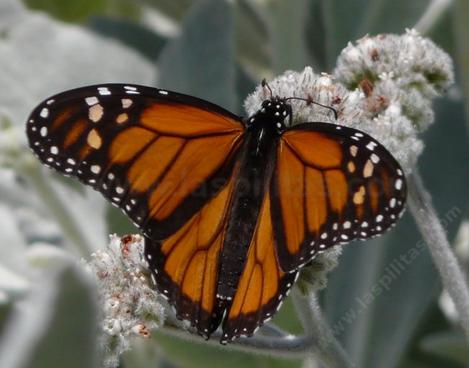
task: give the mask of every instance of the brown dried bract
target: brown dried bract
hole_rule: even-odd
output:
[[[371,81],[367,79],[363,79],[360,83],[360,86],[365,95],[365,96],[369,97],[372,94],[374,87],[373,83]]]
[[[374,114],[372,115],[377,115],[386,109],[389,105],[389,100],[386,96],[379,95],[368,99],[368,110],[372,112]]]
[[[338,96],[334,96],[331,102],[332,105],[336,105],[341,103],[342,101],[342,99]]]
[[[127,234],[121,238],[121,250],[124,255],[126,255],[130,253],[129,247],[131,244],[132,243],[136,241],[136,237],[135,236],[131,234]]]

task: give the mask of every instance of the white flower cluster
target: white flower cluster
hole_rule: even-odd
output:
[[[309,67],[300,72],[288,71],[268,83],[275,97],[299,97],[335,108],[338,114],[337,122],[328,109],[301,101],[291,100],[294,115],[292,123],[313,122],[329,122],[353,127],[368,133],[383,144],[398,160],[406,171],[410,172],[423,148],[423,144],[418,135],[430,125],[434,118],[430,100],[437,96],[452,84],[454,79],[452,62],[449,56],[431,41],[420,36],[416,31],[411,30],[402,35],[381,35],[374,37],[364,37],[355,44],[349,44],[342,52],[338,59],[333,75],[317,74]],[[267,88],[260,86],[245,100],[245,107],[249,115],[255,113],[259,108],[263,100],[270,97],[270,92]]]
[[[434,115],[430,101],[446,90],[454,81],[453,65],[450,56],[431,41],[423,37],[414,30],[408,30],[404,35],[383,34],[373,37],[367,36],[357,41],[355,45],[351,43],[340,53],[334,73],[335,80],[344,85],[350,90],[360,89],[365,94],[365,102],[362,108],[367,112],[366,121],[353,124],[358,128],[366,131],[379,140],[394,154],[408,172],[414,164],[423,149],[423,142],[417,137],[434,121]]]
[[[32,157],[29,150],[25,150],[26,145],[26,137],[24,133],[24,130],[12,124],[10,120],[4,112],[0,110],[0,168],[20,169],[24,165],[26,161],[31,161]]]
[[[415,90],[421,93],[423,98],[434,98],[447,89],[454,81],[453,65],[450,56],[428,38],[424,38],[416,30],[407,30],[404,35],[383,34],[373,37],[366,36],[357,41],[355,45],[351,43],[342,51],[337,61],[337,65],[334,75],[338,81],[344,84],[351,90],[359,86],[366,79],[372,84],[378,83],[382,80],[390,80],[396,85],[398,94],[409,91]]]
[[[159,301],[158,295],[150,286],[146,265],[143,256],[143,238],[138,235],[130,235],[120,238],[113,234],[107,248],[93,253],[92,258],[88,266],[97,279],[98,289],[103,306],[103,345],[105,349],[105,366],[110,367],[117,366],[119,356],[129,348],[130,338],[134,336],[149,337],[151,330],[162,326],[165,317],[164,308]]]

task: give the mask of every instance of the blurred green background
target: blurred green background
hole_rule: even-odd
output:
[[[68,0],[0,0],[0,74],[11,83],[2,92],[12,97],[0,103],[0,107],[13,108],[13,124],[21,125],[26,120],[28,105],[31,110],[40,100],[63,89],[92,83],[113,82],[135,82],[191,94],[214,102],[236,113],[243,114],[242,101],[261,79],[275,76],[289,69],[300,70],[310,64],[316,72],[331,72],[342,47],[366,34],[401,33],[415,25],[453,57],[456,68],[456,85],[435,104],[436,122],[423,137],[426,149],[417,163],[452,242],[468,213],[469,195],[469,143],[465,113],[469,111],[464,95],[469,96],[469,1],[389,0],[199,0]],[[469,347],[439,304],[441,284],[428,252],[424,251],[389,284],[389,289],[367,302],[367,295],[388,276],[390,265],[415,246],[421,238],[410,215],[406,214],[397,227],[385,236],[378,239],[346,246],[338,267],[330,274],[327,288],[320,293],[321,304],[334,333],[357,366],[374,368],[469,367]],[[92,366],[95,346],[92,297],[86,286],[72,273],[61,279],[55,304],[39,343],[21,366],[43,368]],[[314,363],[298,360],[284,360],[244,354],[182,341],[156,333],[150,341],[138,341],[130,352],[123,356],[121,367],[185,367],[194,368],[210,366],[237,367],[315,367]],[[126,50],[125,61],[121,63],[119,52],[106,54],[106,49],[77,46],[74,52],[55,48],[54,40],[58,39],[72,51],[76,40],[64,27],[79,27],[87,36]],[[136,231],[117,210],[106,208],[107,233],[123,234]],[[293,332],[301,332],[292,305],[287,302],[273,321]],[[40,17],[41,22],[55,25],[28,37],[27,27],[17,30],[30,17]],[[0,328],[4,327],[13,316],[14,300],[0,306]],[[111,63],[109,74],[100,73],[102,60]],[[23,65],[15,69],[13,63],[23,57]]]

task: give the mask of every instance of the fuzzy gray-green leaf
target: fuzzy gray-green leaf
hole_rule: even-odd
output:
[[[203,0],[195,4],[187,14],[182,23],[182,32],[179,38],[169,43],[161,53],[158,62],[159,77],[158,82],[159,87],[194,95],[208,100],[229,109],[233,109],[238,105],[235,93],[235,77],[233,27],[233,6],[224,0]]]

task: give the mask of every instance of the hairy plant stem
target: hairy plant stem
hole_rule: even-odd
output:
[[[19,170],[30,182],[37,192],[39,196],[49,209],[50,214],[54,217],[57,223],[62,230],[65,236],[73,247],[72,251],[82,257],[88,258],[92,250],[83,236],[81,230],[77,225],[70,213],[70,210],[62,200],[56,193],[49,180],[47,180],[39,165],[33,164],[23,165]]]
[[[304,330],[302,335],[297,336],[287,333],[273,325],[260,331],[251,338],[241,338],[226,346],[231,350],[270,356],[276,356],[284,358],[300,358],[311,357],[319,361],[329,368],[353,367],[344,350],[335,338],[321,315],[319,307],[314,296],[304,296],[295,288],[293,294],[294,303]],[[226,348],[218,342],[221,335],[217,332],[213,334],[211,339],[206,341],[175,326],[166,326],[156,331],[156,333],[176,337],[198,343],[207,343],[215,347]]]
[[[432,0],[429,4],[426,10],[417,22],[414,27],[418,31],[422,34],[427,34],[431,32],[431,31],[438,22],[450,7],[454,0]]]
[[[350,359],[338,340],[335,337],[332,331],[323,316],[315,294],[303,295],[298,288],[294,288],[292,292],[293,300],[306,336],[309,336],[312,342],[310,348],[310,355],[317,356],[322,363],[327,367],[353,367],[355,366]]]
[[[450,246],[444,229],[431,202],[431,198],[424,186],[418,171],[415,168],[413,172],[408,178],[408,185],[409,189],[408,200],[410,210],[419,228],[421,233],[429,248],[431,255],[441,277],[444,286],[451,298],[459,315],[460,321],[467,338],[469,341],[469,290],[465,276]]]

